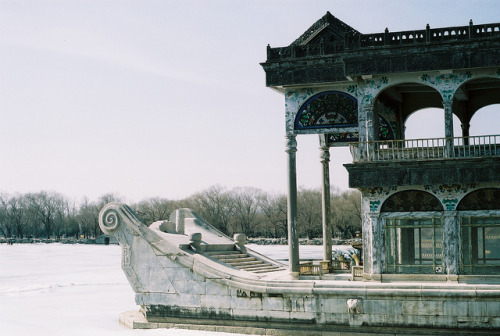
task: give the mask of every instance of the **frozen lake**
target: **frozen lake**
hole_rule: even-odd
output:
[[[121,258],[120,246],[44,244],[22,244],[12,245],[0,244],[0,330],[2,335],[35,335],[39,336],[72,335],[98,336],[111,335],[205,335],[236,335],[232,334],[171,329],[167,330],[132,330],[118,324],[118,316],[121,312],[140,309],[134,303],[134,294],[120,266]],[[287,258],[287,246],[268,246],[249,245],[250,248],[276,259],[282,260]],[[322,246],[301,246],[300,251],[302,259],[320,259],[322,255]]]

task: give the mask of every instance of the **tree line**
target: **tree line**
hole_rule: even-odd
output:
[[[169,219],[170,213],[179,208],[191,208],[209,223],[228,235],[243,233],[250,237],[265,237],[274,238],[287,237],[287,199],[285,194],[271,194],[255,188],[241,188],[227,189],[221,186],[214,186],[181,200],[172,200],[158,197],[146,199],[130,205],[145,224],[149,225],[155,221]],[[86,238],[95,238],[101,234],[98,222],[98,215],[102,207],[110,202],[122,200],[114,194],[106,194],[91,202],[85,198],[79,205],[58,193],[42,191],[43,192],[11,195],[0,194],[0,235],[6,237],[31,238],[54,238],[82,236]],[[334,237],[351,238],[361,229],[360,193],[354,190],[341,192],[332,189],[331,198],[331,219]],[[319,189],[302,189],[298,191],[297,212],[297,228],[301,237],[314,238],[322,238],[321,192]]]

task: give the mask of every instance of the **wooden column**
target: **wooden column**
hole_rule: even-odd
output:
[[[443,103],[445,122],[445,137],[447,138],[451,138],[454,136],[453,127],[453,120],[452,105],[452,101],[444,100]]]
[[[329,147],[325,145],[320,148],[320,159],[322,166],[322,219],[323,241],[323,261],[328,262],[328,264],[331,264],[332,256],[332,230],[330,220],[330,187],[329,166],[330,158]]]
[[[443,100],[444,115],[445,121],[445,136],[446,140],[445,149],[445,157],[454,157],[453,143],[453,139],[452,139],[454,134],[453,129],[453,120],[452,105],[452,101],[447,100]]]
[[[289,256],[289,270],[292,275],[298,276],[299,272],[299,239],[296,225],[297,211],[297,193],[296,170],[296,159],[297,143],[295,135],[287,135],[286,151],[288,154],[288,192],[287,205],[288,211],[287,215]]]
[[[460,222],[457,211],[444,211],[443,218],[443,243],[442,247],[443,259],[443,265],[444,269],[441,269],[441,272],[436,271],[436,273],[444,273],[450,276],[459,274],[460,254],[460,248],[459,244],[460,240]]]
[[[375,113],[373,104],[364,104],[361,111],[361,115],[363,115],[364,125],[364,131],[362,126],[362,121],[359,122],[359,141],[365,141],[372,142],[377,140],[378,130],[378,122],[374,121],[379,118]],[[362,154],[361,158],[369,159],[373,157],[375,148],[375,143],[369,143],[359,148]]]
[[[470,128],[470,124],[468,123],[461,123],[462,132],[463,142],[464,140],[464,145],[469,145]]]
[[[377,141],[378,139],[379,128],[378,113],[376,109],[378,104],[376,102],[373,104],[365,104],[363,107],[363,111],[366,117],[366,141]]]

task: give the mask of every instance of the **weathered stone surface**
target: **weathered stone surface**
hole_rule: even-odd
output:
[[[230,295],[230,291],[228,287],[221,283],[211,280],[207,279],[206,282],[206,294],[209,295],[229,296]]]
[[[500,31],[497,24],[465,26],[422,30],[409,32],[388,32],[377,34],[362,34],[350,27],[343,31],[336,30],[338,20],[328,13],[306,31],[316,36],[312,39],[300,38],[287,47],[273,48],[268,47],[268,58],[262,65],[266,73],[266,85],[273,87],[343,82],[348,78],[365,75],[384,75],[400,73],[449,69],[466,69],[489,66],[497,66],[500,55]],[[483,29],[490,29],[491,32],[483,33]]]
[[[392,328],[421,327],[436,326],[442,328],[470,328],[484,329],[497,328],[500,305],[500,285],[484,284],[480,285],[436,283],[427,284],[394,282],[390,283],[314,280],[293,280],[287,273],[267,278],[265,274],[258,276],[217,263],[205,255],[176,247],[174,236],[165,236],[164,243],[159,243],[159,236],[151,229],[135,220],[127,208],[117,204],[113,204],[103,210],[104,216],[108,210],[118,214],[125,213],[111,229],[124,249],[124,269],[136,293],[136,302],[143,307],[145,318],[138,319],[129,314],[121,317],[122,323],[134,328],[180,327],[207,330],[214,330],[214,320],[218,326],[215,330],[239,330],[245,332],[279,333],[284,330],[307,334],[319,333],[325,335],[349,332],[361,327],[363,332],[377,332],[377,327]],[[418,280],[423,275],[412,275]],[[216,273],[218,278],[211,279]]]
[[[425,301],[405,301],[403,305],[402,304],[402,309],[401,313],[404,315],[411,315],[424,316],[428,315],[435,316],[440,316],[444,314],[444,301],[433,301],[427,300]]]
[[[201,295],[200,297],[200,301],[201,307],[210,307],[228,309],[232,308],[232,301],[230,296],[212,295]]]
[[[500,158],[496,157],[494,158],[472,159],[455,159],[452,161],[419,161],[391,163],[384,163],[348,164],[344,165],[349,172],[349,186],[352,188],[364,188],[421,185],[450,184],[461,184],[488,183],[500,181]]]
[[[318,300],[317,298],[318,306],[318,311],[325,313],[344,314],[348,312],[345,299],[320,298]]]
[[[263,309],[268,311],[285,310],[285,305],[290,306],[289,299],[285,299],[282,297],[267,297],[263,298]],[[289,310],[290,308],[286,309]]]

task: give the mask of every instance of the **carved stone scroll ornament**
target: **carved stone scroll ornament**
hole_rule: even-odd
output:
[[[99,224],[102,231],[106,234],[110,234],[116,237],[120,244],[127,244],[130,242],[127,237],[134,236],[140,236],[152,242],[159,241],[160,239],[157,235],[149,230],[145,230],[143,224],[132,209],[128,206],[121,203],[114,202],[106,205],[101,211],[99,215]]]
[[[108,209],[102,213],[101,214],[99,223],[101,228],[104,233],[108,234],[116,230],[120,224],[120,219],[117,210],[110,208],[112,209]]]

